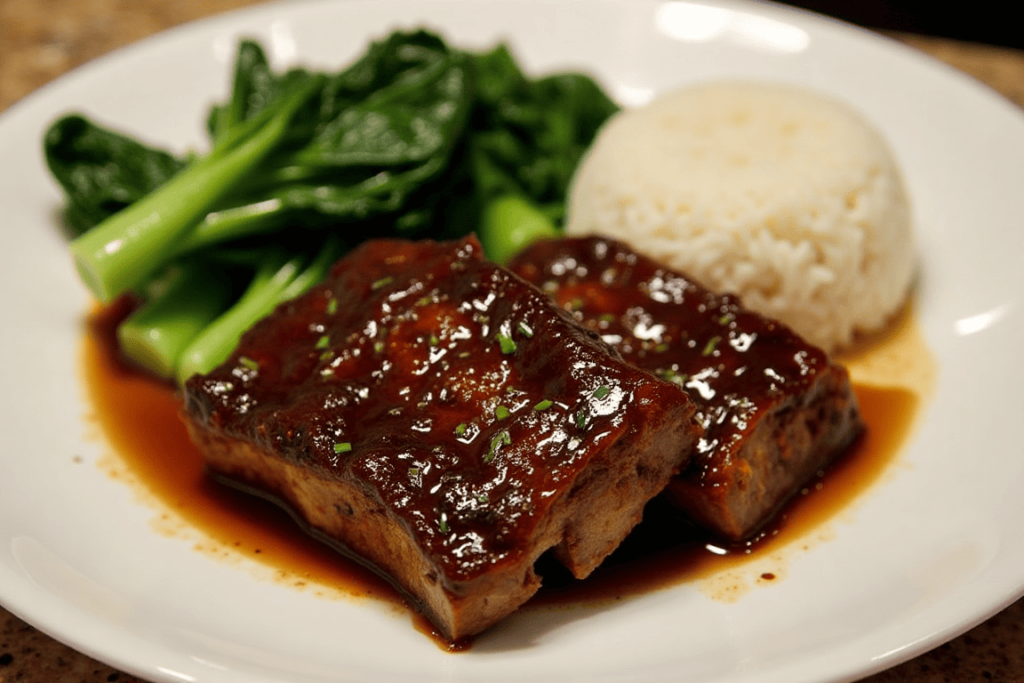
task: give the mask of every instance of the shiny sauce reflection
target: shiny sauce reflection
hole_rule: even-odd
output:
[[[174,387],[151,379],[123,363],[118,357],[113,332],[116,322],[127,312],[125,307],[113,306],[99,311],[90,318],[83,354],[85,384],[95,419],[120,461],[144,492],[226,549],[266,564],[294,585],[318,585],[353,596],[372,597],[405,606],[402,596],[385,580],[341,556],[330,547],[298,531],[292,518],[275,505],[211,481],[204,473],[199,453],[190,441],[179,415],[180,403]],[[921,407],[921,396],[908,389],[856,385],[868,432],[833,466],[783,509],[773,524],[754,543],[724,548],[701,534],[664,505],[652,504],[646,519],[621,548],[585,582],[566,580],[553,563],[540,562],[546,583],[534,604],[556,604],[575,601],[615,599],[702,577],[726,567],[736,565],[796,539],[835,516],[882,475],[901,448]]]

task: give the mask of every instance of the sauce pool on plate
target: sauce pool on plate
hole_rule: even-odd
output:
[[[115,325],[129,310],[124,302],[97,311],[90,318],[83,353],[84,379],[94,418],[118,459],[119,465],[140,488],[189,527],[200,531],[226,553],[234,553],[257,560],[294,586],[320,586],[330,591],[405,605],[405,599],[384,579],[298,529],[296,522],[277,505],[212,481],[204,472],[199,452],[191,442],[179,414],[180,400],[174,386],[155,380],[121,361],[117,351]],[[867,431],[834,465],[812,482],[781,511],[772,525],[751,542],[736,546],[722,546],[685,522],[676,512],[656,502],[650,506],[644,520],[623,545],[586,581],[571,581],[562,576],[556,562],[539,565],[546,584],[531,605],[562,604],[584,600],[612,600],[711,575],[745,563],[805,537],[839,514],[876,481],[896,458],[922,408],[929,382],[920,376],[910,378],[902,385],[880,385],[862,381],[876,374],[893,377],[884,364],[904,353],[919,353],[912,323],[907,318],[899,322],[893,338],[849,360]],[[774,571],[762,571],[757,580],[770,583],[779,578]]]

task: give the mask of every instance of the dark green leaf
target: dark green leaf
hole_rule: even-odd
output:
[[[183,168],[186,162],[162,150],[148,146],[132,138],[99,126],[79,115],[68,115],[51,124],[44,137],[44,153],[49,170],[64,190],[67,199],[66,214],[69,226],[74,234],[80,234],[149,193]]]

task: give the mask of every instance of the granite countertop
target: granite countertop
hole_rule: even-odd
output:
[[[0,0],[0,111],[69,70],[103,54],[164,29],[205,16],[256,3],[245,0],[74,0]],[[866,679],[871,683],[927,683],[984,681],[1024,681],[1024,599],[1013,604],[960,637],[898,667]],[[0,683],[93,683],[110,682],[128,683],[140,680],[106,666],[54,640],[0,607]],[[1024,51],[908,34],[891,34],[896,39],[925,52],[977,78],[1024,108]]]

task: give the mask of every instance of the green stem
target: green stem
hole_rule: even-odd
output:
[[[275,254],[274,258],[268,259],[258,270],[249,286],[238,301],[199,334],[187,347],[181,355],[176,374],[177,381],[181,386],[192,374],[208,372],[228,358],[245,332],[255,323],[270,313],[281,300],[282,294],[299,273],[302,258],[296,257],[287,261],[279,254]]]
[[[488,258],[498,264],[506,263],[510,258],[530,243],[540,239],[557,237],[560,233],[554,222],[542,211],[527,199],[519,195],[509,194],[497,198],[485,206],[481,220],[479,232],[481,243]]]
[[[176,252],[172,248],[196,225],[223,194],[229,190],[282,139],[292,116],[320,85],[315,78],[286,99],[281,108],[253,133],[228,150],[218,145],[217,152],[200,159],[150,194],[116,214],[72,242],[70,249],[81,277],[93,294],[102,302],[107,303],[120,294],[138,286],[167,262],[168,255]]]
[[[197,251],[236,239],[273,231],[281,226],[280,212],[282,202],[278,199],[274,198],[241,206],[209,212],[195,228],[187,233],[175,247],[175,254],[179,255]]]
[[[235,305],[206,328],[182,353],[176,373],[179,384],[183,384],[192,374],[208,372],[228,358],[246,330],[269,313],[278,305],[302,294],[322,281],[341,252],[340,241],[333,235],[328,237],[323,246],[312,261],[299,272],[300,256],[285,262],[282,256],[276,255],[261,266],[247,290]]]
[[[191,341],[226,309],[230,300],[230,283],[214,269],[200,265],[174,267],[168,278],[161,278],[161,289],[118,326],[117,332],[122,352],[130,359],[145,369],[164,379],[173,379],[179,358]]]
[[[328,236],[327,240],[314,259],[285,289],[282,293],[279,301],[283,302],[294,298],[304,293],[322,281],[327,275],[331,267],[341,254],[341,243],[334,234]]]

